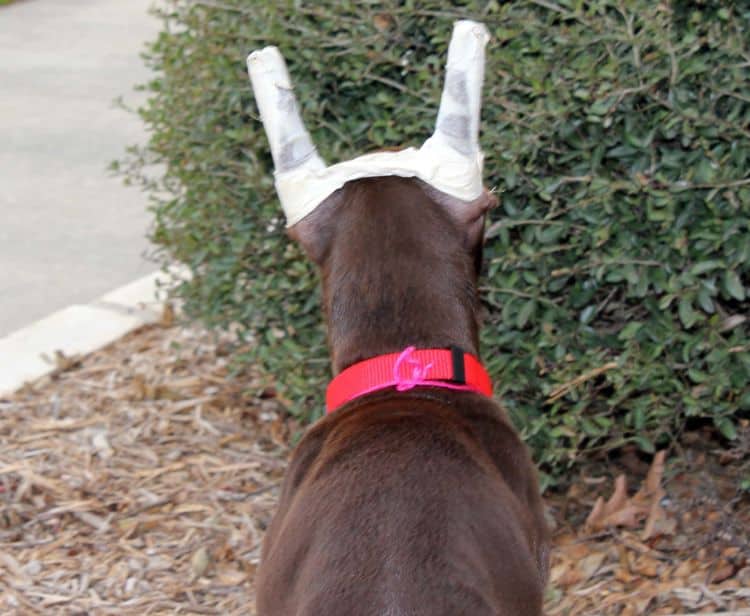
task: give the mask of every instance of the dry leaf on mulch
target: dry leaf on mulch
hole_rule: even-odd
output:
[[[663,534],[675,534],[676,520],[668,515],[659,502],[666,494],[661,484],[664,472],[666,451],[661,451],[656,454],[646,477],[641,487],[635,495],[628,496],[626,475],[622,474],[616,478],[614,491],[611,497],[605,502],[602,496],[598,498],[585,523],[588,530],[600,530],[610,527],[621,527],[634,528],[639,526],[645,518],[646,522],[640,538],[644,540]]]

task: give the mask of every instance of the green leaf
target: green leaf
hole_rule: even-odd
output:
[[[688,368],[688,375],[692,382],[699,384],[704,383],[710,380],[710,375],[697,369],[693,368]]]
[[[644,428],[646,418],[643,408],[636,408],[633,413],[633,426],[635,430],[640,431]]]
[[[691,267],[690,272],[692,275],[697,276],[706,272],[716,269],[721,268],[725,268],[726,266],[724,262],[720,260],[708,260],[697,263]]]
[[[580,322],[585,325],[590,323],[593,319],[596,314],[596,305],[589,305],[581,311],[579,318]]]
[[[703,288],[697,295],[698,302],[702,310],[708,314],[713,314],[715,311],[715,306],[710,294],[707,289]]]
[[[702,159],[697,168],[694,179],[698,183],[706,183],[711,182],[715,179],[717,168],[712,162],[706,159]]]
[[[699,319],[699,315],[693,308],[691,299],[687,298],[682,298],[678,305],[678,314],[681,322],[686,329],[690,329]]]
[[[620,332],[617,339],[624,340],[629,340],[633,338],[641,328],[643,326],[643,322],[635,321],[627,324]]]
[[[728,294],[734,298],[741,301],[745,299],[745,290],[738,274],[732,270],[726,270],[724,277],[724,286]]]
[[[516,322],[518,329],[524,329],[527,324],[534,314],[536,309],[536,302],[534,299],[530,299],[523,304],[519,312]]]
[[[660,300],[658,306],[660,310],[665,310],[669,307],[676,297],[674,294],[665,294]]]
[[[655,453],[655,447],[652,441],[648,437],[641,435],[637,435],[632,438],[632,440],[643,452],[651,454]]]
[[[716,427],[723,436],[729,440],[735,440],[737,437],[737,430],[735,424],[732,420],[727,417],[719,417],[714,419],[714,423]]]

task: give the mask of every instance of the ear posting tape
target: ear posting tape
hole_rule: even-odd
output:
[[[268,47],[252,53],[248,58],[248,69],[261,116],[270,144],[275,166],[275,184],[289,227],[299,222],[334,192],[350,181],[363,178],[385,176],[417,177],[450,196],[466,201],[477,199],[482,192],[483,155],[477,142],[485,59],[484,48],[490,37],[484,25],[466,20],[456,22],[449,47],[445,82],[438,114],[435,133],[418,149],[410,148],[395,152],[377,152],[328,166],[320,159],[301,118],[284,60],[276,47]]]

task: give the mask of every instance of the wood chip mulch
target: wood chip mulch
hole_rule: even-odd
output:
[[[250,371],[233,375],[230,360],[231,338],[166,323],[137,330],[104,349],[82,358],[57,357],[57,371],[0,401],[0,614],[223,614],[254,614],[254,579],[263,532],[272,515],[292,438],[300,428],[274,397],[273,383]],[[628,451],[614,461],[585,464],[564,491],[546,495],[556,539],[546,613],[619,615],[719,613],[750,616],[750,497],[738,487],[750,468],[750,428],[745,423],[736,442],[720,444],[712,434],[697,433],[663,458],[647,461]]]

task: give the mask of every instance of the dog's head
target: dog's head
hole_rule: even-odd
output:
[[[478,142],[481,92],[485,60],[484,49],[489,37],[486,28],[481,24],[467,20],[456,22],[449,47],[445,80],[434,134],[418,148],[373,153],[328,166],[321,159],[302,121],[284,60],[277,47],[267,47],[248,56],[248,69],[259,109],[270,144],[275,167],[275,183],[291,235],[298,240],[317,263],[321,264],[334,231],[337,207],[345,184],[365,178],[397,176],[417,178],[430,202],[441,208],[464,236],[466,245],[472,252],[480,244],[485,212],[496,200],[482,185],[483,155]]]

